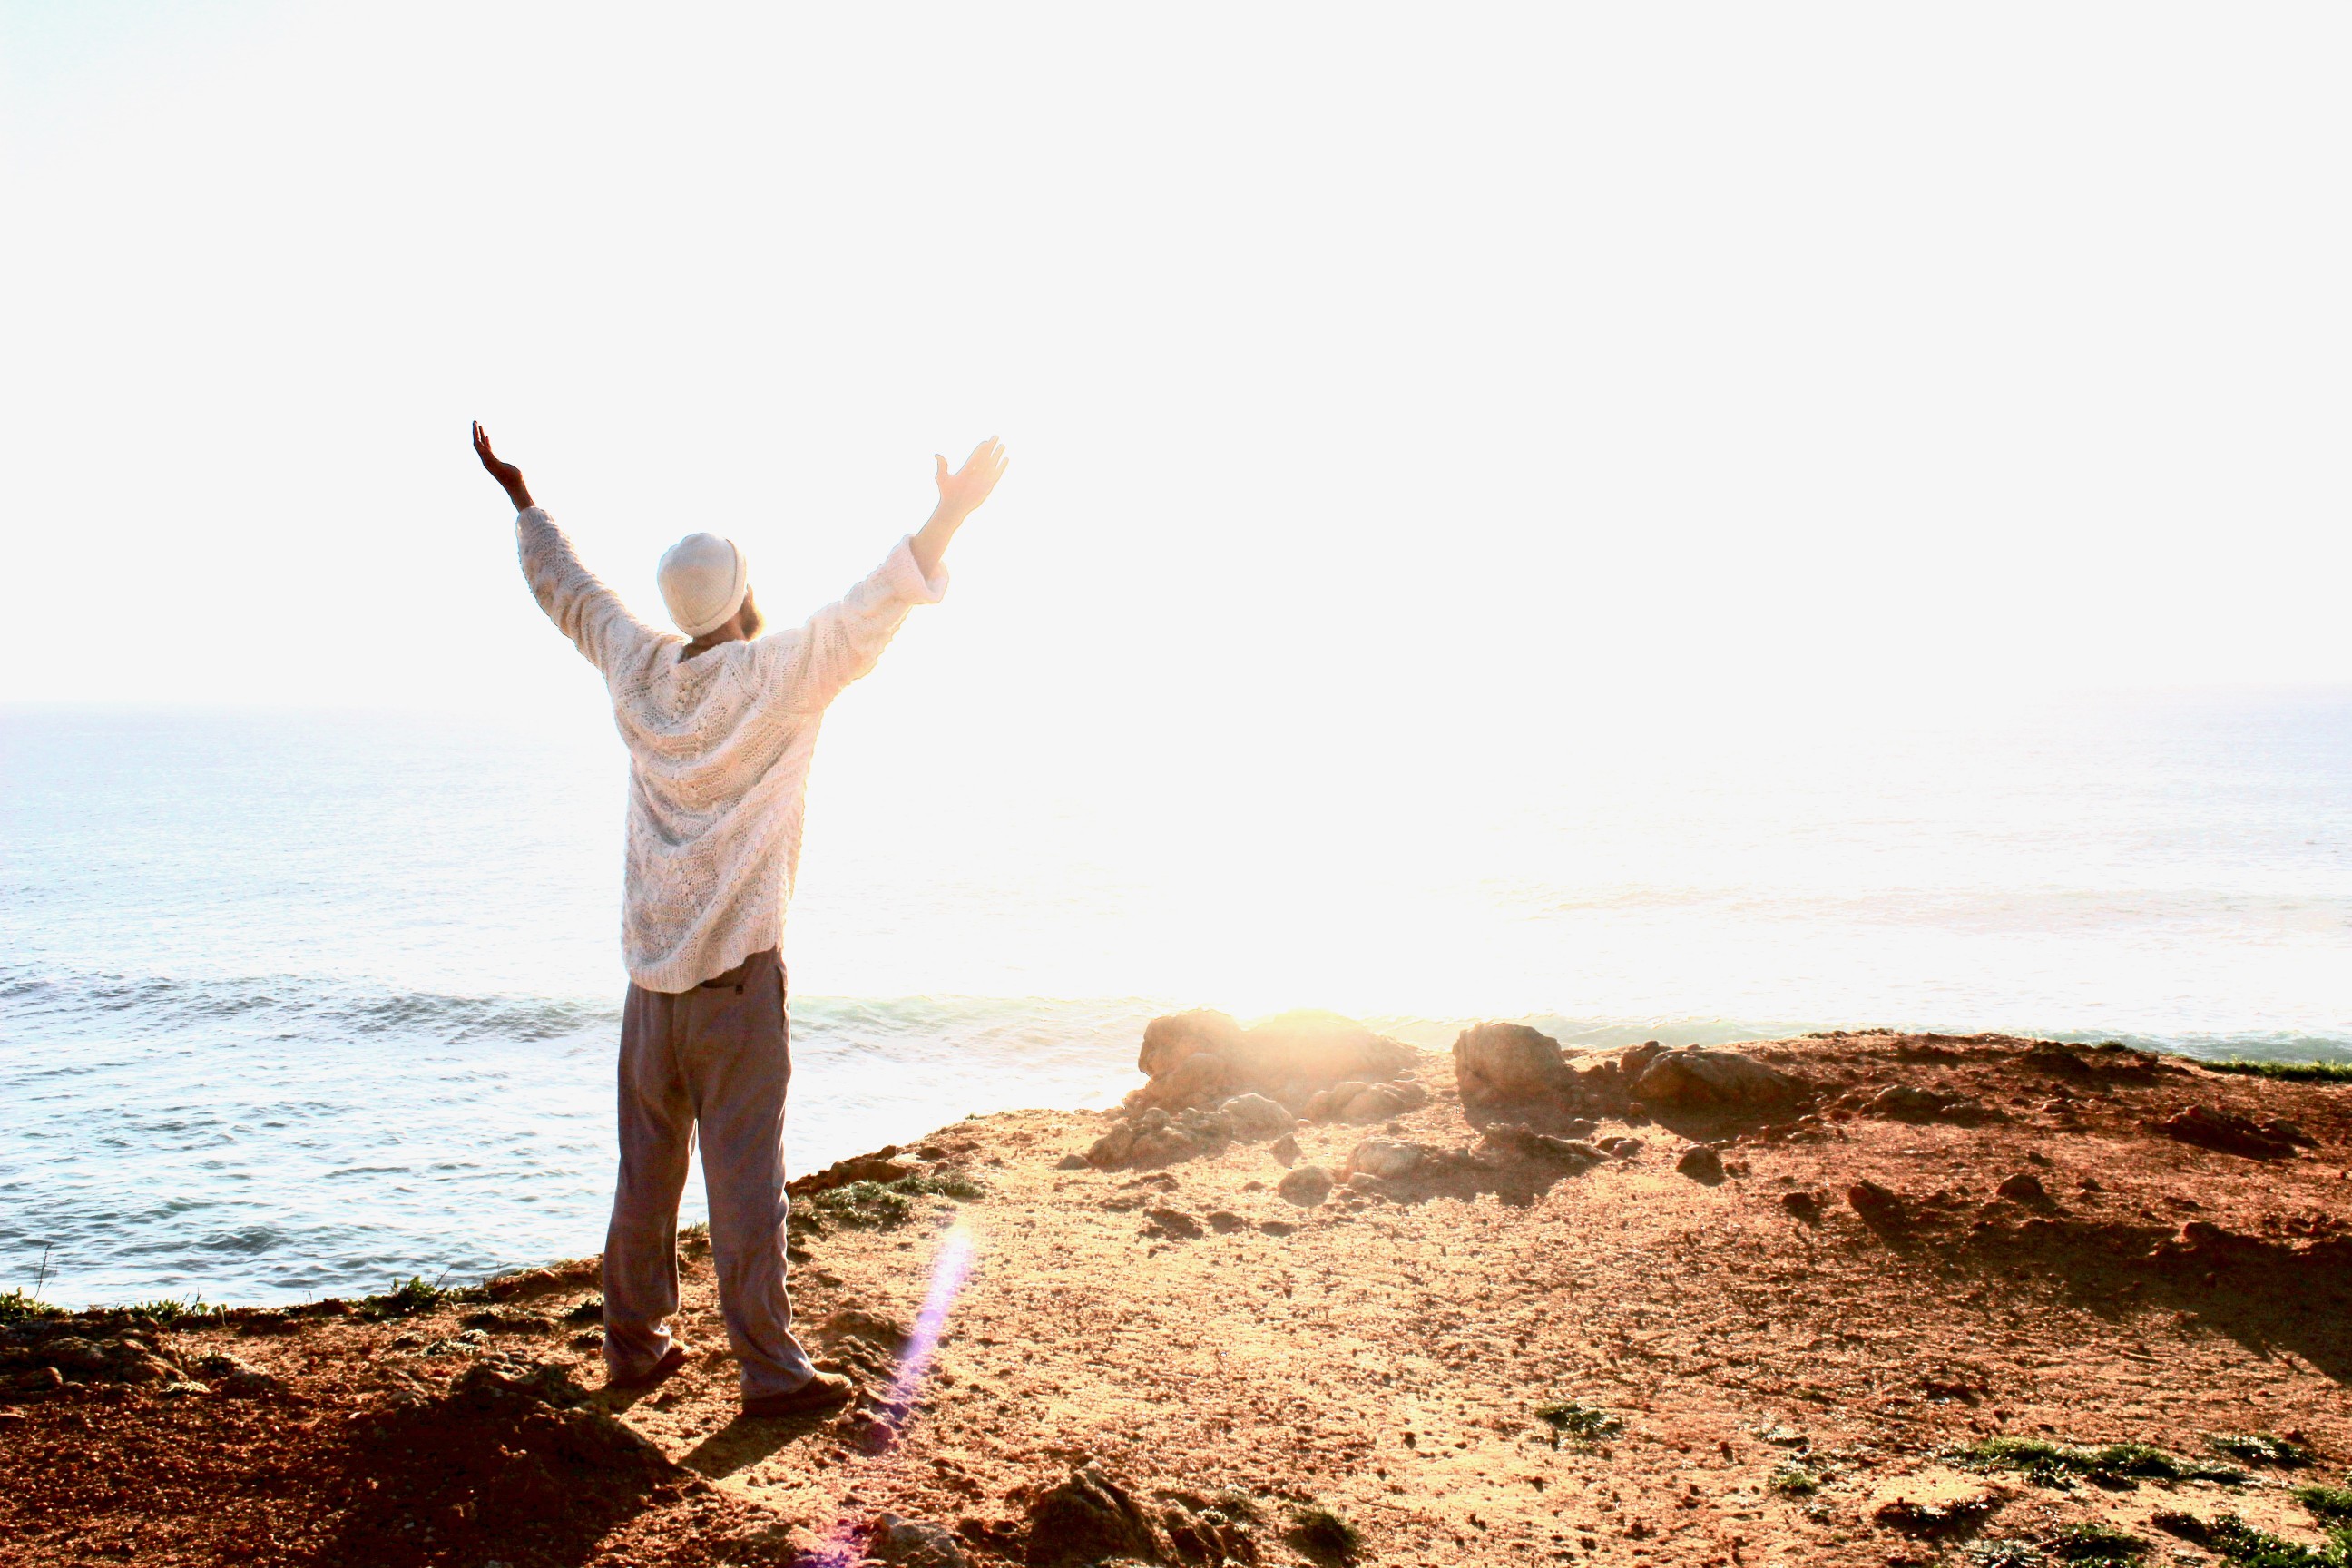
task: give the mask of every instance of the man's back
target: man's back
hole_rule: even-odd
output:
[[[604,676],[631,764],[622,943],[631,978],[649,991],[681,992],[778,944],[799,855],[808,768],[824,710],[843,688],[869,670],[913,604],[937,602],[947,587],[944,567],[927,580],[903,540],[877,571],[800,626],[755,638],[720,643],[685,658],[686,639],[645,625],[584,567],[544,510],[532,506],[517,519],[522,570],[542,608]]]

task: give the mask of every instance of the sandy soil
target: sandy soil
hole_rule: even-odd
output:
[[[1012,1112],[941,1129],[910,1152],[978,1179],[982,1197],[917,1196],[903,1224],[811,1234],[794,1277],[803,1326],[869,1393],[845,1415],[787,1422],[740,1421],[706,1257],[687,1249],[689,1370],[651,1395],[541,1405],[490,1378],[450,1394],[467,1369],[551,1364],[597,1384],[593,1262],[541,1273],[499,1301],[453,1300],[380,1321],[339,1306],[152,1328],[150,1370],[20,1391],[0,1410],[0,1563],[783,1563],[863,1543],[884,1512],[943,1526],[973,1563],[1051,1555],[1024,1516],[1042,1491],[1088,1464],[1136,1498],[1171,1562],[1226,1520],[1223,1552],[1286,1563],[1350,1556],[1336,1537],[1298,1529],[1301,1506],[1328,1508],[1358,1531],[1357,1559],[1403,1563],[1842,1563],[2036,1562],[2068,1524],[2100,1520],[2150,1542],[2149,1561],[2219,1562],[2151,1518],[2231,1514],[2298,1542],[2326,1539],[2292,1485],[2341,1482],[2352,1452],[2352,1087],[2269,1082],[2119,1053],[2032,1051],[2022,1040],[1863,1035],[1742,1047],[1808,1080],[1814,1098],[1780,1120],[1622,1117],[1592,1134],[1639,1138],[1640,1151],[1586,1167],[1457,1164],[1302,1208],[1273,1190],[1286,1167],[1259,1142],[1151,1171],[1057,1168],[1107,1125],[1093,1112]],[[2218,1462],[2210,1434],[2290,1436],[2316,1454],[2307,1469],[2247,1466],[2245,1481],[2036,1478],[1948,1458],[1993,1436],[2157,1445],[2187,1465]],[[1339,1170],[1367,1134],[1457,1148],[1475,1140],[1446,1057],[1425,1053],[1413,1072],[1431,1101],[1381,1128],[1300,1128],[1300,1160]],[[952,1226],[977,1258],[911,1408],[894,1419],[880,1400]],[[2146,1126],[2192,1105],[2297,1123],[2312,1145],[2278,1159],[2200,1148]],[[2000,1120],[1910,1124],[1872,1113],[1866,1097],[1888,1083],[1971,1095]],[[18,1328],[144,1355],[121,1318]],[[1675,1168],[1691,1140],[1717,1142],[1728,1178],[1708,1184]],[[1867,1224],[1846,1194],[1869,1181],[1900,1203]],[[2033,1174],[2045,1198],[1995,1195],[2016,1174]]]

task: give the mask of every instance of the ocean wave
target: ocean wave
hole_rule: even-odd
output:
[[[616,1030],[621,1011],[616,1005],[562,998],[457,995],[289,975],[215,978],[46,973],[0,966],[0,1018],[54,1028],[101,1022],[142,1033],[175,1031],[192,1026],[228,1026],[278,1038],[325,1034],[335,1037],[427,1037],[452,1044],[484,1038],[531,1042],[565,1038],[600,1026]]]

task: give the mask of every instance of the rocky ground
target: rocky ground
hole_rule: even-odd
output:
[[[599,1392],[594,1266],[570,1264],[460,1291],[200,1316],[39,1316],[17,1301],[0,1340],[0,1563],[608,1564],[1027,1562],[1787,1564],[2352,1562],[2330,1521],[2352,1521],[2352,1086],[2223,1075],[2174,1059],[2005,1038],[1837,1035],[1706,1052],[1562,1053],[1533,1032],[1489,1025],[1445,1054],[1414,1052],[1328,1020],[1269,1033],[1197,1014],[1155,1025],[1143,1057],[1152,1079],[1119,1114],[1026,1111],[973,1120],[797,1185],[795,1299],[811,1338],[867,1391],[848,1413],[801,1421],[740,1421],[706,1254],[686,1246],[688,1371],[648,1396]],[[938,1260],[966,1246],[973,1263],[922,1376],[892,1399]]]

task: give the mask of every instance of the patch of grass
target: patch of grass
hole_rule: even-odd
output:
[[[1624,1424],[1622,1418],[1602,1409],[1573,1398],[1538,1405],[1533,1414],[1563,1436],[1581,1441],[1593,1441],[1622,1432]]]
[[[1980,1469],[2005,1469],[2021,1472],[2035,1484],[2066,1490],[2079,1479],[2107,1486],[2129,1486],[2144,1479],[2163,1480],[2204,1479],[2234,1486],[2249,1479],[2235,1468],[2181,1460],[2149,1444],[2068,1445],[2038,1438],[1995,1436],[1946,1456],[1954,1463]]]
[[[2150,1546],[2147,1541],[2103,1523],[2082,1522],[2066,1527],[2049,1538],[2045,1546],[2050,1555],[2063,1563],[2097,1565],[2127,1565],[2145,1556]]]
[[[885,1184],[869,1181],[855,1182],[817,1194],[794,1207],[793,1217],[802,1228],[823,1232],[822,1219],[829,1219],[858,1228],[876,1229],[896,1228],[914,1216],[916,1197],[935,1196],[967,1201],[986,1196],[986,1188],[962,1171],[947,1169],[932,1173],[919,1173]]]
[[[2032,1543],[2022,1541],[1996,1539],[1971,1543],[1964,1549],[1964,1556],[1970,1568],[2042,1568],[2047,1560],[2042,1552]]]
[[[2227,1060],[2200,1062],[2202,1066],[2217,1072],[2260,1076],[2275,1080],[2331,1083],[2352,1083],[2352,1063],[2307,1061],[2288,1062],[2234,1058]]]
[[[2305,1468],[2313,1462],[2314,1455],[2307,1447],[2265,1433],[2209,1434],[2206,1441],[2217,1451],[2245,1463],[2284,1468]]]
[[[2200,1543],[2220,1555],[2232,1568],[2352,1568],[2352,1531],[2338,1530],[2326,1547],[2315,1549],[2259,1530],[2232,1516],[2225,1516],[2206,1527]]]
[[[2295,1489],[2293,1495],[2315,1518],[2336,1523],[2352,1523],[2352,1486],[2335,1487],[2306,1486]]]
[[[110,1315],[116,1314],[147,1318],[163,1326],[168,1327],[185,1322],[193,1323],[221,1316],[228,1309],[205,1304],[200,1296],[184,1300],[163,1299],[130,1304],[107,1310]]]
[[[1360,1532],[1336,1511],[1318,1504],[1300,1505],[1293,1510],[1289,1538],[1304,1553],[1327,1561],[1352,1559],[1361,1548]]]
[[[65,1315],[62,1309],[38,1300],[19,1287],[0,1294],[0,1325],[4,1325]]]
[[[1783,1463],[1773,1473],[1766,1484],[1770,1490],[1791,1496],[1809,1496],[1818,1491],[1823,1483],[1823,1478],[1814,1471],[1795,1463]]]
[[[437,1282],[427,1283],[419,1275],[403,1282],[395,1279],[391,1289],[386,1292],[363,1298],[358,1305],[357,1311],[361,1317],[377,1320],[405,1318],[433,1310],[463,1295],[461,1291],[443,1289]]]

